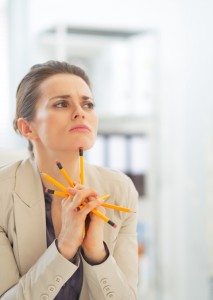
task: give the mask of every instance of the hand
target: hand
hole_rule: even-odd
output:
[[[91,263],[98,263],[102,262],[105,258],[107,254],[104,245],[103,240],[103,236],[104,222],[101,218],[97,216],[92,212],[90,212],[86,219],[86,224],[85,222],[86,228],[85,235],[83,240],[82,247],[85,255]],[[98,199],[97,195],[94,199],[94,197],[88,197],[87,201],[88,201],[86,206],[90,205],[91,203],[89,202],[100,200],[99,205],[97,209],[103,214],[105,214],[105,209],[100,205],[104,202],[103,201],[102,199]],[[76,184],[75,188],[80,190],[84,188],[84,186],[80,184]],[[84,206],[82,209],[86,208]]]
[[[105,258],[107,254],[104,245],[103,241],[104,221],[93,213],[90,213],[88,217],[87,218],[86,223],[87,227],[85,236],[82,244],[82,248],[86,257],[92,264],[96,264],[100,263],[105,260]],[[96,209],[99,211],[103,214],[105,214],[105,209],[100,206]]]
[[[68,259],[73,258],[77,251],[79,247],[84,241],[83,234],[85,226],[85,222],[88,215],[93,209],[101,205],[103,201],[97,198],[97,194],[94,190],[85,187],[81,185],[76,185],[75,188],[69,188],[70,193],[74,197],[69,197],[62,200],[62,224],[60,233],[58,237],[58,246],[60,251],[62,255]],[[98,240],[100,239],[96,226],[100,226],[103,221],[101,220],[96,220],[94,224],[94,216],[92,216],[91,223],[93,228],[98,235]],[[85,244],[89,246],[88,250],[92,244],[97,238],[92,240],[91,242],[87,242],[92,238],[88,238],[91,236],[90,223],[88,228],[89,236],[87,231],[85,238],[86,242]],[[83,202],[87,202],[80,211],[76,211],[75,208],[80,206]],[[87,251],[87,246],[85,250],[85,256]],[[96,241],[93,247],[98,244]],[[103,238],[102,243],[103,245]]]

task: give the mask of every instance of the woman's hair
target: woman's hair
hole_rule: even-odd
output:
[[[34,117],[35,113],[35,107],[38,100],[41,96],[40,86],[45,80],[54,75],[59,74],[69,74],[78,76],[82,78],[87,84],[91,88],[90,80],[84,70],[77,66],[69,64],[65,62],[55,61],[51,60],[46,62],[42,64],[37,64],[31,67],[30,71],[23,78],[18,86],[16,94],[16,110],[15,117],[13,122],[13,126],[16,132],[20,133],[17,126],[17,121],[19,118],[23,118],[28,121],[32,121]],[[33,157],[33,144],[29,141],[28,148],[30,152]]]

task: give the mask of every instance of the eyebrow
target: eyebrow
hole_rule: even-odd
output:
[[[50,101],[58,99],[65,99],[72,98],[71,95],[57,95],[59,96],[55,96],[49,99]],[[87,99],[95,100],[90,96],[84,96],[86,95],[82,96],[83,101],[84,100],[89,100]]]

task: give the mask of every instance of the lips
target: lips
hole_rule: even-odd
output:
[[[72,129],[68,130],[74,132],[72,131],[81,132],[91,131],[89,127],[85,125],[81,124],[80,124],[78,125],[77,125],[71,128]]]

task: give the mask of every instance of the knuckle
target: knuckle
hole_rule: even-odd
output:
[[[81,190],[77,190],[76,195],[77,198],[81,198],[82,196],[82,191]]]
[[[88,202],[87,204],[87,208],[91,209],[95,207],[94,206],[93,202]]]

